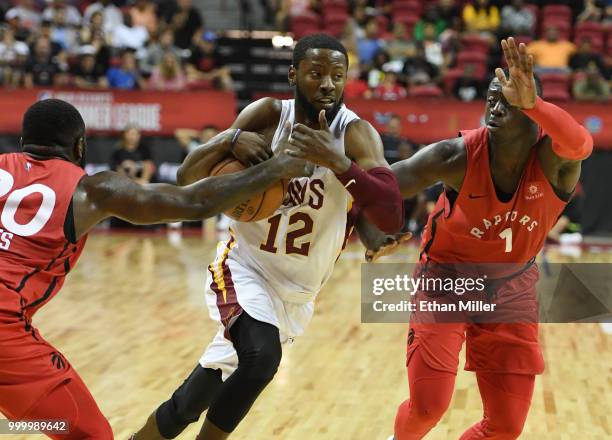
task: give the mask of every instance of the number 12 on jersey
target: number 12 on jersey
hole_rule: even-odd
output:
[[[289,217],[288,224],[290,226],[297,224],[302,225],[297,229],[287,232],[285,242],[285,254],[295,254],[308,256],[310,245],[310,241],[298,245],[294,244],[296,240],[313,232],[314,222],[310,215],[304,212],[295,212]],[[267,219],[270,226],[266,241],[260,245],[260,249],[271,253],[275,253],[279,250],[276,246],[276,241],[279,228],[282,217],[282,214],[278,214]]]

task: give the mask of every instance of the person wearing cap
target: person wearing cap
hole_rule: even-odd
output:
[[[34,8],[33,0],[16,0],[16,6],[8,10],[5,16],[5,21],[11,21],[18,18],[21,27],[25,27],[28,31],[32,31],[40,25],[42,17]]]
[[[57,14],[61,12],[64,16],[64,20],[66,25],[72,27],[79,27],[82,19],[78,9],[71,5],[66,5],[65,0],[51,0],[51,3],[47,0],[51,5],[46,8],[43,12],[43,19],[54,21]]]
[[[191,48],[191,55],[187,62],[186,70],[189,82],[212,86],[224,90],[233,90],[233,84],[230,69],[221,65],[221,57],[217,49],[216,36],[212,31],[205,31],[202,35]]]

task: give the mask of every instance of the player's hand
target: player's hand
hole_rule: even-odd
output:
[[[314,170],[314,165],[306,160],[295,157],[291,154],[292,148],[289,142],[289,139],[291,131],[291,123],[287,122],[283,127],[279,141],[278,147],[276,151],[275,158],[282,166],[285,176],[290,177],[298,177],[311,176]]]
[[[502,92],[509,104],[524,109],[532,109],[535,105],[537,96],[535,79],[533,73],[533,67],[534,63],[532,55],[527,53],[526,47],[524,43],[517,45],[513,37],[506,39],[501,42],[503,52],[509,68],[509,78],[506,78],[502,68],[496,68],[495,73],[502,86]]]
[[[272,155],[271,147],[266,141],[264,136],[258,133],[246,131],[242,131],[232,149],[232,153],[235,158],[240,161],[243,165],[248,166],[255,165],[269,159]]]
[[[395,234],[389,235],[385,235],[382,242],[379,245],[372,249],[367,249],[365,253],[365,258],[367,262],[372,262],[376,261],[380,257],[394,253],[402,243],[409,241],[412,237],[412,233],[408,232],[401,232]]]
[[[328,168],[337,174],[341,174],[347,170],[351,166],[351,161],[344,153],[333,148],[334,138],[328,125],[324,109],[319,114],[319,118],[320,130],[315,130],[310,128],[303,124],[295,124],[289,142],[292,147],[290,154],[297,158],[302,158],[321,166]]]

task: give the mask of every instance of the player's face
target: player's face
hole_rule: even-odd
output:
[[[518,108],[509,104],[503,95],[501,84],[496,78],[490,84],[487,94],[487,98],[485,110],[485,122],[489,131],[496,131],[511,126],[513,122],[515,123],[527,117]]]
[[[308,119],[316,121],[321,110],[325,110],[328,121],[335,116],[342,104],[347,72],[347,60],[341,52],[328,49],[309,49],[306,56],[300,63],[297,69],[292,68],[290,72],[290,79],[296,82],[296,101],[307,114]]]

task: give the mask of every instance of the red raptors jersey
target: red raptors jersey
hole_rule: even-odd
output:
[[[18,294],[22,309],[29,317],[41,306],[57,293],[64,281],[66,275],[76,262],[85,243],[85,237],[74,243],[69,241],[64,231],[66,218],[76,186],[85,172],[76,165],[63,159],[37,160],[23,153],[0,154],[0,282],[8,289],[0,289],[0,309],[8,307],[8,303],[15,304],[15,298],[2,297]],[[70,217],[66,233],[70,235],[75,231]]]
[[[462,186],[452,207],[445,192],[440,196],[426,226],[421,244],[422,260],[428,259],[440,263],[525,263],[535,257],[542,247],[549,231],[554,226],[566,203],[558,198],[541,168],[535,147],[533,148],[517,189],[511,199],[505,203],[498,199],[492,178],[489,161],[488,132],[486,127],[461,132],[467,153],[467,168]]]

